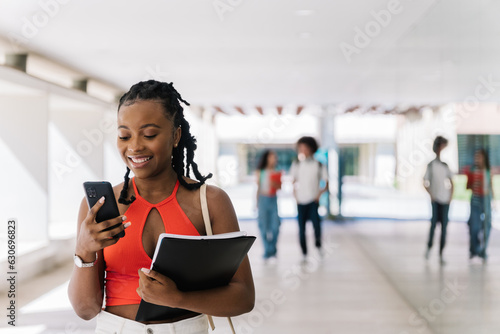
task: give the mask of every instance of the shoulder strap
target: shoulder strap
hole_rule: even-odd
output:
[[[206,231],[206,235],[213,235],[209,213],[208,208],[206,193],[206,184],[203,184],[200,188],[200,199],[203,219],[205,226]],[[212,332],[215,328],[214,321],[213,323],[213,318],[211,315],[207,315],[210,326],[212,330]],[[229,324],[233,334],[236,334],[232,321],[230,317],[227,317]]]
[[[200,197],[203,220],[205,225],[206,233],[206,235],[213,235],[210,218],[208,210],[208,207],[206,195],[206,184],[203,184],[200,188]]]
[[[323,166],[321,162],[317,160],[316,160],[318,164],[318,182],[321,182],[322,180],[323,173],[322,172],[322,166]]]

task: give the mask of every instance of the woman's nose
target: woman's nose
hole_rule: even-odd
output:
[[[144,146],[139,138],[135,139],[132,139],[129,143],[128,147],[128,151],[133,152],[139,152],[144,149]]]

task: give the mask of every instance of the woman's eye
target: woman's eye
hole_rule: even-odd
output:
[[[126,140],[130,138],[125,136],[124,137],[120,136],[119,136],[120,141],[121,140]]]
[[[148,135],[150,136],[145,135],[144,137],[148,139],[151,139],[156,137],[158,135],[154,134],[156,135]]]

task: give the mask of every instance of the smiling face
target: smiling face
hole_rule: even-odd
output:
[[[153,101],[142,101],[140,100],[130,105],[122,105],[118,112],[118,135],[117,144],[121,157],[137,178],[144,178],[156,176],[172,169],[172,163],[171,159],[173,147],[177,145],[181,136],[181,128],[174,129],[173,122],[168,119],[161,103]]]

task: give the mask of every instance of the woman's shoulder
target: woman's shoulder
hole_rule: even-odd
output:
[[[215,185],[207,185],[207,197],[216,202],[225,202],[230,201],[228,194],[221,188]]]

